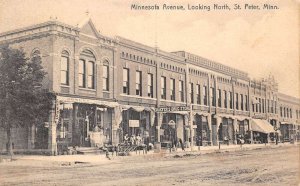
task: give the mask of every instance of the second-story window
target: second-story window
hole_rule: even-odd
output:
[[[123,93],[129,95],[129,69],[125,68],[123,68]]]
[[[280,109],[280,116],[283,117],[282,108],[281,106]],[[296,114],[298,115],[298,113]],[[299,116],[297,116],[297,117],[298,117]]]
[[[83,87],[83,88],[87,87],[85,85],[85,74],[86,76],[85,61],[83,60],[79,60],[79,67],[78,71],[79,77],[78,76],[79,80],[79,87]]]
[[[170,82],[170,99],[174,101],[175,101],[175,79],[172,79],[171,77]]]
[[[87,74],[88,88],[93,89],[95,88],[95,82],[94,84],[95,79],[94,74],[95,76],[94,63],[95,62],[89,61],[88,64],[87,70]]]
[[[230,109],[233,109],[233,93],[231,92],[229,92],[229,103]]]
[[[148,97],[154,98],[153,97],[153,74],[150,74],[149,72],[148,77]]]
[[[197,101],[196,99],[198,105],[199,104],[201,103],[200,90],[200,86],[201,85],[197,84],[196,89],[196,95],[197,99],[196,97]]]
[[[141,87],[142,72],[140,71],[136,71],[136,95],[141,96],[142,96],[142,85]]]
[[[236,105],[235,103],[235,109],[238,110],[239,110],[239,97],[237,92],[235,95],[236,100],[235,101]]]
[[[86,88],[94,89],[95,87],[95,62],[96,60],[94,55],[91,51],[86,49],[87,50],[82,51],[80,55],[79,66],[78,72],[79,78],[79,87]]]
[[[190,103],[194,103],[194,84],[192,83],[188,84],[190,85],[189,91],[190,97]]]
[[[211,104],[211,106],[216,106],[216,99],[215,92],[215,88],[211,87],[210,90],[210,96],[211,100],[210,98]]]
[[[204,105],[208,105],[207,100],[207,86],[204,85],[203,88],[203,103]]]
[[[224,90],[224,108],[227,108],[227,99],[228,95],[227,97],[227,92],[228,91]]]
[[[240,109],[243,110],[244,110],[244,98],[243,94],[240,94],[240,107],[241,105]]]
[[[249,110],[248,106],[249,108],[248,103],[248,97],[249,96],[245,95],[245,110],[248,111]]]
[[[184,84],[182,80],[179,80],[179,91],[180,101],[183,102],[184,102],[184,87],[183,89],[184,85]]]
[[[166,99],[166,77],[162,76],[161,79],[161,99]]]
[[[69,85],[69,56],[68,52],[64,51],[63,50],[61,57],[61,84],[65,85]]]
[[[108,91],[109,91],[109,67],[108,65],[104,65],[103,68],[103,90]]]
[[[221,102],[222,98],[221,93],[221,89],[218,89],[218,107],[221,107]]]

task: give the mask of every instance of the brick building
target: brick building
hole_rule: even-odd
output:
[[[0,44],[8,43],[11,47],[22,48],[29,56],[38,55],[42,57],[43,65],[48,74],[44,82],[44,87],[58,94],[53,102],[53,109],[49,114],[49,121],[39,121],[45,125],[33,126],[27,129],[21,128],[13,129],[14,150],[32,150],[37,149],[56,154],[58,145],[89,147],[123,143],[124,135],[141,135],[145,144],[153,143],[157,149],[171,143],[176,143],[180,139],[188,146],[218,145],[221,141],[231,144],[239,143],[238,138],[244,138],[247,143],[273,142],[278,136],[282,142],[299,137],[300,115],[299,99],[279,93],[276,81],[271,77],[258,81],[251,79],[247,73],[184,51],[167,52],[132,41],[121,37],[111,38],[101,35],[95,28],[92,21],[88,19],[80,25],[72,26],[53,20],[40,24],[0,34]],[[5,131],[0,129],[1,138],[0,149],[5,149],[6,140]]]

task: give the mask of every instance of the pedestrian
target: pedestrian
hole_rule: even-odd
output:
[[[125,134],[124,139],[125,144],[127,145],[129,140],[128,134]]]
[[[179,138],[179,142],[183,151],[185,151],[183,143],[181,138]]]

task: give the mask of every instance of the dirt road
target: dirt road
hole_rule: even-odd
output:
[[[234,185],[238,186],[243,185],[298,185],[299,169],[299,146],[292,147],[266,148],[246,151],[214,153],[213,154],[193,155],[189,154],[175,157],[148,156],[118,157],[113,160],[95,164],[65,164],[41,161],[32,161],[18,160],[14,162],[0,163],[0,184],[3,185],[100,185],[131,185],[129,186],[151,185]]]

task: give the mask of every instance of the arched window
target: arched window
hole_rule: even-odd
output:
[[[65,85],[69,85],[69,53],[67,51],[63,51],[61,54],[61,60],[60,67],[61,75],[60,80],[61,78],[61,84]]]
[[[86,88],[94,89],[95,87],[95,62],[96,60],[94,54],[89,50],[84,50],[80,55],[79,66],[78,73],[79,83],[79,87]]]

